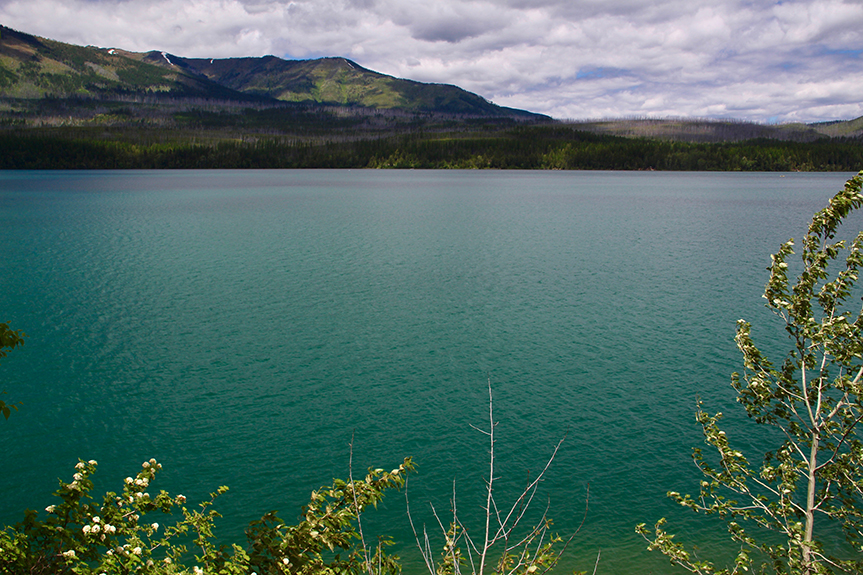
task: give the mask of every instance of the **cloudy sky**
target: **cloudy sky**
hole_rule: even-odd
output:
[[[813,121],[863,117],[863,0],[221,0],[0,0],[0,23],[19,30],[70,43],[144,51],[156,49],[187,57],[278,56],[291,59],[341,55],[379,72],[421,81],[453,83],[500,104],[572,119],[624,117],[691,117],[732,118],[764,122]]]

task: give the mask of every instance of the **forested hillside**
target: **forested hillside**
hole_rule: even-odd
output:
[[[671,119],[631,119],[583,122],[559,122],[545,116],[498,106],[455,86],[420,83],[379,74],[342,57],[292,62],[271,56],[260,58],[188,59],[161,52],[135,53],[116,48],[81,47],[40,38],[0,26],[0,169],[95,168],[437,168],[818,171],[856,171],[863,163],[863,119],[819,124],[768,125],[731,121]]]

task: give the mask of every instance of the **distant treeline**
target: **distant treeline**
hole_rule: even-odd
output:
[[[827,139],[806,143],[760,139],[731,143],[691,143],[611,136],[578,131],[566,126],[528,126],[497,131],[466,133],[417,132],[407,135],[350,140],[335,138],[331,141],[302,142],[281,139],[227,140],[196,143],[190,140],[154,144],[152,136],[120,139],[75,136],[74,132],[37,132],[9,129],[0,132],[0,169],[133,169],[282,168],[457,168],[607,170],[754,171],[856,171],[863,167],[863,143],[858,139]]]

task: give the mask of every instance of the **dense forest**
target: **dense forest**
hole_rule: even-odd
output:
[[[332,120],[338,124],[325,131],[309,124],[303,137],[240,133],[226,134],[215,117],[196,118],[198,128],[183,131],[119,128],[65,128],[17,129],[11,126],[0,132],[0,169],[63,169],[288,168],[547,169],[592,170],[854,171],[863,165],[863,142],[856,138],[835,138],[804,142],[757,139],[735,142],[699,143],[594,134],[566,124],[519,125],[496,122],[452,129],[420,123],[410,129],[403,126],[395,136],[385,128],[378,132],[354,129],[355,119]]]

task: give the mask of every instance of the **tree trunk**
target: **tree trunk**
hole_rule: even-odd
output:
[[[807,499],[805,513],[805,531],[803,540],[804,544],[810,544],[813,540],[816,481],[817,458],[819,446],[819,435],[817,431],[813,431],[811,447],[808,465]],[[802,550],[802,575],[811,575],[815,572],[812,552],[808,545],[805,545]]]

